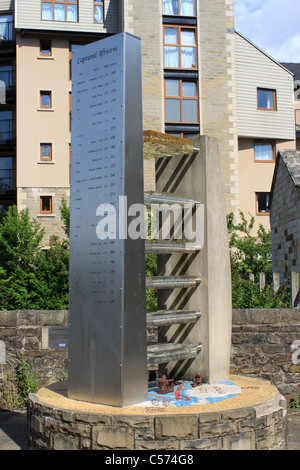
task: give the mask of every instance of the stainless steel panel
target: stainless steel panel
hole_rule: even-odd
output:
[[[69,393],[69,397],[87,401],[118,406],[145,400],[147,392],[144,244],[139,240],[129,241],[118,236],[128,228],[126,218],[119,219],[119,197],[129,195],[130,203],[143,201],[143,160],[139,140],[143,140],[140,126],[136,127],[137,122],[142,122],[140,85],[141,79],[141,67],[140,40],[123,33],[80,48],[72,54],[72,124],[70,257]],[[128,385],[125,370],[138,370],[138,377],[132,385]],[[130,86],[136,89],[136,94],[128,93],[126,85],[129,72],[131,81]],[[136,116],[133,120],[126,119],[128,107]],[[134,309],[128,309],[134,285]],[[132,342],[131,348],[135,347],[135,354],[128,354],[128,342]],[[135,59],[128,62],[127,42],[130,42],[130,55]],[[108,232],[108,237],[101,239],[100,234],[101,229]],[[115,216],[108,222],[106,208]],[[128,168],[136,168],[132,175],[128,173]],[[129,66],[134,69],[135,74],[128,70]],[[137,255],[138,263],[132,262]],[[115,221],[115,227],[110,224]]]

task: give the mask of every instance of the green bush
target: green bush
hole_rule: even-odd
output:
[[[29,393],[36,393],[38,390],[38,381],[36,373],[34,369],[33,363],[28,361],[25,357],[23,353],[19,353],[19,358],[18,356],[19,363],[17,369],[17,376],[18,392],[20,399],[21,405],[26,406],[28,399]]]
[[[282,285],[279,290],[275,293],[272,281],[272,261],[271,238],[271,232],[266,230],[260,223],[257,235],[252,235],[255,219],[251,215],[249,223],[241,210],[240,212],[240,223],[234,224],[234,213],[228,214],[227,221],[229,237],[232,285],[232,306],[237,309],[252,308],[281,308],[290,307],[291,303],[290,291],[287,285]],[[259,273],[264,273],[266,280],[266,286],[261,292],[258,280]],[[255,282],[249,280],[249,274],[254,274]]]
[[[146,254],[146,276],[150,276],[148,277],[155,276],[157,273],[157,260],[156,255],[150,254]],[[146,290],[146,306],[147,310],[156,310],[157,308],[157,291],[154,289],[148,289],[150,290]]]

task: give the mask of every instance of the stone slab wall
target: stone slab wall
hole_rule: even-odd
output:
[[[282,395],[291,396],[300,394],[300,330],[300,309],[269,309],[251,310],[233,310],[231,369],[232,374],[256,377],[268,380],[275,385]],[[67,373],[68,359],[67,349],[50,349],[48,342],[48,329],[52,326],[65,328],[68,324],[68,311],[0,311],[0,394],[3,381],[2,373],[14,370],[16,363],[16,356],[21,350],[27,358],[33,362],[41,386],[61,379]],[[155,339],[155,329],[148,330],[148,335],[151,340]]]
[[[130,450],[142,450],[155,451],[160,449],[165,451],[180,450],[184,452],[188,450],[286,450],[287,446],[286,435],[286,426],[287,416],[284,408],[277,406],[275,410],[272,402],[268,403],[268,412],[264,414],[259,414],[257,407],[246,407],[222,412],[167,415],[115,415],[111,413],[91,413],[74,410],[68,410],[46,404],[40,400],[36,394],[31,394],[28,407],[29,450],[107,450],[111,451]],[[194,463],[191,454],[186,464]],[[189,454],[184,454],[187,460]]]
[[[271,381],[284,396],[299,395],[300,391],[300,309],[250,309],[248,310],[234,310],[233,315],[231,369],[231,373],[241,375],[247,375]]]
[[[300,272],[300,189],[295,186],[281,157],[280,159],[274,189],[270,215],[272,247],[272,265],[273,271],[279,273],[281,282],[287,281],[291,271]]]
[[[0,347],[2,344],[0,358],[0,396],[3,384],[4,374],[13,374],[16,369],[18,362],[17,358],[18,353],[22,352],[28,362],[32,362],[41,386],[56,381],[65,377],[68,364],[68,353],[67,349],[49,349],[49,345],[47,339],[48,327],[65,327],[68,323],[68,311],[0,311]]]

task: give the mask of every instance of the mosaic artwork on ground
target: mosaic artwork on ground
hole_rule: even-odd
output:
[[[226,381],[211,385],[205,384],[194,388],[192,382],[182,381],[176,384],[175,383],[174,391],[163,395],[158,393],[158,388],[157,384],[149,384],[148,401],[140,403],[135,406],[152,407],[162,407],[171,406],[169,407],[191,406],[214,403],[233,397],[240,394],[242,390],[239,386],[232,382]]]

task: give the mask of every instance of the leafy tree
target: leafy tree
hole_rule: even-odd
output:
[[[250,217],[250,221],[248,223],[243,212],[239,210],[241,221],[235,225],[234,220],[234,216],[231,212],[227,217],[228,230],[230,235],[229,245],[232,269],[238,271],[243,277],[249,277],[250,272],[256,276],[260,273],[264,273],[269,281],[272,279],[272,268],[271,235],[270,231],[267,231],[260,223],[259,229],[256,235],[252,235],[252,231],[254,226],[255,220],[253,216]]]
[[[61,242],[55,237],[51,237],[49,250],[44,250],[41,245],[44,235],[44,231],[36,220],[30,218],[27,209],[19,212],[16,206],[11,206],[0,225],[0,309],[4,310],[25,309],[59,309],[68,307],[68,274],[69,254],[68,241],[65,240]]]
[[[56,236],[50,237],[50,247],[47,251],[41,250],[36,260],[36,275],[39,285],[37,290],[44,296],[40,299],[40,308],[49,309],[68,309],[69,285],[69,244],[67,240],[60,241]]]
[[[63,198],[62,198],[60,207],[61,217],[64,225],[64,229],[65,233],[69,239],[70,231],[70,211],[69,207],[68,207],[65,199]]]
[[[34,260],[40,248],[40,244],[44,235],[44,231],[36,220],[29,218],[29,214],[27,209],[23,210],[19,212],[16,206],[10,206],[0,226],[0,262],[2,267],[6,272],[8,276],[17,272],[24,272],[29,273],[34,271]]]
[[[232,300],[233,308],[281,308],[290,306],[290,294],[287,285],[281,286],[277,293],[274,293],[274,288],[272,282],[272,266],[271,235],[270,231],[266,231],[264,227],[260,224],[256,235],[252,235],[255,219],[251,215],[249,223],[241,210],[240,212],[240,223],[234,223],[234,214],[230,213],[227,217],[231,265],[232,287]],[[257,282],[259,273],[265,273],[267,284],[264,290],[261,291],[258,283],[249,280],[249,274],[253,274]]]

